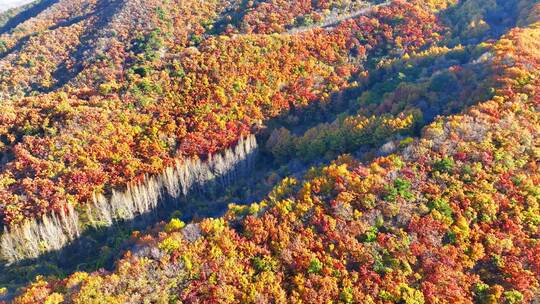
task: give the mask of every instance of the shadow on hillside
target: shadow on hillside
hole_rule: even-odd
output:
[[[457,4],[451,6],[439,14],[443,21],[450,29],[453,34],[453,40],[449,41],[450,46],[458,44],[469,45],[477,44],[490,39],[499,39],[511,29],[517,25],[517,19],[519,15],[519,8],[516,0],[503,0],[487,1],[483,2],[479,0],[471,0],[467,1],[461,1]],[[478,24],[480,21],[477,14],[473,9],[484,10],[481,21],[485,23],[485,29],[478,31],[474,28],[469,27],[472,24]]]
[[[84,15],[78,16],[62,21],[61,21],[54,25],[46,29],[49,31],[53,31],[63,27],[68,27],[72,25],[76,24],[93,16],[96,15],[96,12],[92,12]],[[19,39],[16,44],[9,49],[4,51],[5,52],[0,53],[0,60],[11,54],[20,51],[26,44],[31,38],[39,34],[40,33],[33,33],[20,38]],[[40,90],[40,88],[35,88],[33,89]]]
[[[22,50],[22,49],[31,38],[37,35],[37,32],[20,38],[19,39],[16,44],[9,49],[4,51],[5,52],[0,53],[0,60],[11,54]],[[52,31],[62,27],[67,27],[82,21],[92,16],[94,14],[86,14],[86,15],[74,17],[74,18],[60,22],[57,24],[47,29]]]
[[[84,34],[81,38],[78,46],[70,55],[70,57],[73,61],[73,66],[69,66],[69,62],[63,62],[53,73],[53,78],[56,79],[56,83],[49,88],[42,88],[37,90],[44,92],[50,92],[62,87],[79,74],[83,70],[88,54],[92,55],[90,51],[96,47],[96,41],[100,38],[100,34],[107,28],[115,15],[121,8],[125,0],[100,0],[97,5],[95,10],[97,19],[92,29]]]
[[[8,50],[4,51],[5,52],[0,53],[0,59],[2,59],[9,55],[10,54],[20,51],[23,47],[29,40],[33,35],[29,35],[19,39],[15,45]]]
[[[55,30],[64,27],[68,27],[75,24],[87,19],[94,15],[94,13],[90,13],[83,15],[74,17],[70,19],[62,21],[48,28],[48,30],[54,31]]]
[[[17,27],[19,25],[36,16],[41,13],[49,7],[60,1],[58,0],[42,0],[42,1],[32,6],[16,15],[9,20],[5,25],[0,28],[0,35],[1,35],[10,31]]]
[[[212,29],[207,33],[210,35],[219,35],[225,33],[228,25],[230,24],[236,27],[240,26],[242,21],[248,12],[249,10],[249,0],[242,0],[238,7],[231,6],[231,7],[222,12],[217,21],[213,25]]]
[[[78,75],[83,69],[86,62],[85,56],[92,55],[91,51],[95,46],[95,44],[103,30],[105,30],[121,7],[125,0],[99,0],[93,12],[62,21],[46,29],[52,31],[62,27],[67,27],[92,17],[97,17],[91,28],[87,29],[81,38],[77,48],[69,54],[70,59],[61,63],[52,74],[57,83],[50,87],[43,87],[37,84],[31,85],[31,90],[43,93],[47,93],[55,90],[63,86]],[[49,6],[60,0],[45,0],[14,17],[0,30],[0,34],[6,32],[31,18],[36,16]],[[21,50],[31,38],[39,33],[33,33],[19,39],[14,46],[0,54],[0,60],[11,54]]]

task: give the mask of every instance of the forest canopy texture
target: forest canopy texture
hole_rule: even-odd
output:
[[[0,302],[41,303],[537,303],[540,299],[540,2],[533,0],[306,0],[40,0],[0,14]]]

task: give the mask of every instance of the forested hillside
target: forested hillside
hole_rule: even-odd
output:
[[[43,0],[0,16],[0,218],[2,222],[0,293],[13,303],[535,303],[540,301],[540,91],[540,2],[532,0],[297,1],[281,0],[240,1]],[[219,206],[230,203],[224,215]]]
[[[97,2],[93,8],[97,14],[86,13],[91,7],[73,3],[58,4],[43,12],[43,21],[34,18],[23,24],[25,29],[4,35],[5,52],[3,73],[4,95],[12,97],[0,105],[4,166],[0,196],[5,203],[0,210],[3,222],[16,235],[32,235],[30,242],[44,250],[56,249],[50,230],[65,230],[67,240],[78,234],[70,227],[89,224],[73,220],[71,207],[84,214],[97,195],[110,195],[114,189],[144,182],[144,175],[158,175],[166,168],[194,157],[206,158],[231,146],[240,138],[258,130],[263,122],[290,108],[299,108],[318,100],[329,100],[330,93],[358,84],[351,78],[364,70],[362,63],[390,52],[394,55],[419,48],[437,40],[442,29],[433,14],[420,6],[399,2],[378,8],[367,15],[343,23],[331,30],[315,30],[296,35],[263,35],[253,34],[209,35],[203,25],[191,23],[203,21],[207,29],[220,15],[216,8],[228,8],[225,3],[199,2],[189,3],[182,9],[168,2],[171,7],[163,7],[151,2],[139,3]],[[81,21],[64,23],[60,26],[49,25],[52,19],[81,14]],[[30,219],[46,216],[45,223],[76,222],[42,229]],[[13,248],[23,256],[35,257],[40,250]],[[54,45],[46,55],[40,54],[43,45]],[[12,246],[11,241],[3,237],[4,249]],[[134,17],[135,8],[147,22]],[[7,253],[10,260],[19,258],[18,254]],[[398,24],[393,19],[396,14],[402,16]],[[156,13],[143,17],[145,10]],[[88,26],[98,29],[89,33]],[[366,36],[357,37],[358,30]],[[33,32],[45,28],[49,30]]]

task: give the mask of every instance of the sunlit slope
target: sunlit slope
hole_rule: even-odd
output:
[[[227,22],[230,11],[238,10],[240,15],[245,8],[236,2],[204,1],[131,1],[57,1],[41,11],[32,11],[35,17],[21,16],[21,22],[3,33],[0,86],[4,99],[0,105],[0,123],[2,162],[0,177],[0,217],[12,237],[3,239],[9,243],[16,238],[20,244],[31,243],[33,249],[15,247],[5,258],[11,261],[35,256],[57,248],[75,237],[91,223],[85,215],[79,220],[70,214],[87,214],[88,206],[101,205],[95,198],[106,197],[135,188],[181,163],[207,158],[234,148],[241,139],[264,128],[264,122],[289,111],[300,111],[313,102],[330,102],[332,93],[359,86],[355,79],[366,72],[369,63],[384,57],[395,58],[406,52],[425,48],[440,40],[443,29],[433,11],[421,5],[398,1],[391,4],[374,5],[363,14],[326,29],[318,28],[294,35],[285,34],[266,35],[243,33],[241,29],[220,31],[216,23]],[[19,236],[31,230],[24,242]],[[319,7],[307,8],[318,12]],[[114,220],[124,217],[113,215]]]
[[[121,259],[112,273],[76,273],[65,279],[36,280],[17,300],[19,304],[66,299],[82,303],[91,301],[116,302],[138,302],[144,299],[159,302],[295,302],[318,303],[331,301],[349,303],[533,303],[540,295],[539,225],[540,173],[537,165],[540,160],[540,97],[538,92],[540,57],[540,28],[534,21],[538,11],[537,4],[521,2],[520,25],[503,36],[482,46],[485,51],[474,62],[489,62],[489,72],[494,80],[490,97],[457,114],[438,118],[423,130],[419,139],[403,141],[395,153],[363,164],[348,155],[338,157],[332,164],[312,169],[303,179],[286,178],[263,200],[250,206],[232,206],[224,217],[187,224],[177,220],[157,226],[146,234],[136,234],[137,245]],[[370,107],[391,110],[404,106],[394,91],[428,94],[410,85],[394,88],[393,94],[384,94],[383,103]],[[432,91],[437,92],[453,77],[447,75],[441,80],[429,83]],[[359,100],[369,106],[369,96]]]

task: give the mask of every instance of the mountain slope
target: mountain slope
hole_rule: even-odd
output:
[[[394,57],[404,52],[421,48],[437,40],[442,29],[433,13],[421,6],[400,2],[377,7],[330,30],[318,29],[297,35],[270,35],[246,34],[229,29],[229,36],[211,34],[212,24],[227,16],[222,12],[238,3],[205,2],[91,1],[80,3],[60,1],[2,36],[6,50],[0,63],[3,72],[0,84],[7,99],[1,104],[2,158],[0,215],[5,226],[17,239],[19,235],[32,235],[22,243],[30,242],[38,250],[16,247],[3,257],[11,261],[57,249],[57,239],[71,239],[74,224],[48,226],[54,222],[74,222],[71,209],[80,214],[88,213],[87,206],[97,203],[95,197],[108,196],[145,182],[145,176],[162,174],[165,169],[194,158],[205,158],[234,146],[239,139],[259,130],[262,122],[294,108],[299,109],[318,100],[329,100],[332,93],[355,85],[354,75],[364,69],[363,63],[382,56]],[[11,248],[11,237],[5,237],[3,248]],[[359,29],[365,33],[360,40],[354,35]],[[42,45],[54,45],[44,52]],[[80,223],[82,229],[91,223]]]
[[[533,0],[298,1],[288,0],[240,1],[42,0],[0,18],[0,206],[1,232],[0,299],[23,303],[253,302],[436,303],[534,303],[540,298],[539,223],[540,99],[538,93],[540,4]],[[225,202],[236,202],[223,215]]]
[[[479,102],[458,114],[435,118],[416,140],[406,139],[398,141],[395,153],[363,164],[349,155],[340,156],[330,164],[312,169],[302,179],[286,178],[263,200],[250,206],[231,205],[224,218],[208,219],[186,225],[178,219],[158,225],[144,234],[135,233],[133,246],[117,264],[112,272],[76,273],[64,279],[39,279],[27,288],[15,303],[29,303],[64,300],[79,303],[103,302],[114,303],[151,301],[155,302],[264,303],[272,302],[419,303],[532,303],[540,297],[539,223],[540,97],[538,91],[540,52],[539,4],[522,0],[516,23],[521,24],[499,39],[482,44],[480,56],[471,58],[470,64],[450,65],[447,73],[439,73],[428,81],[419,81],[422,66],[443,65],[465,53],[432,47],[428,54],[445,54],[444,60],[422,52],[407,54],[404,64],[386,65],[390,71],[404,73],[399,84],[392,84],[393,79],[385,73],[372,75],[383,88],[374,86],[357,100],[363,113],[398,113],[408,106],[421,106],[419,99],[435,108],[437,98],[427,99],[433,94],[465,88],[451,73],[467,79],[482,66],[490,75],[475,81],[491,87],[490,97],[482,99],[482,85],[467,88],[480,93],[450,95],[449,106],[464,97],[470,104],[479,97]],[[335,141],[346,136],[353,136],[368,124],[361,119],[342,133],[334,131],[322,139],[307,137],[312,150],[319,151],[316,142],[323,146],[323,151],[346,152],[349,144]],[[300,152],[301,141],[295,140],[271,141],[270,148],[280,147]],[[318,127],[316,134],[342,129],[342,124]],[[375,136],[378,132],[359,133],[360,138]],[[418,70],[405,68],[412,63],[418,64]],[[409,76],[418,80],[413,84],[407,81]],[[497,35],[497,31],[488,31],[486,35]],[[284,157],[278,148],[274,154]]]

